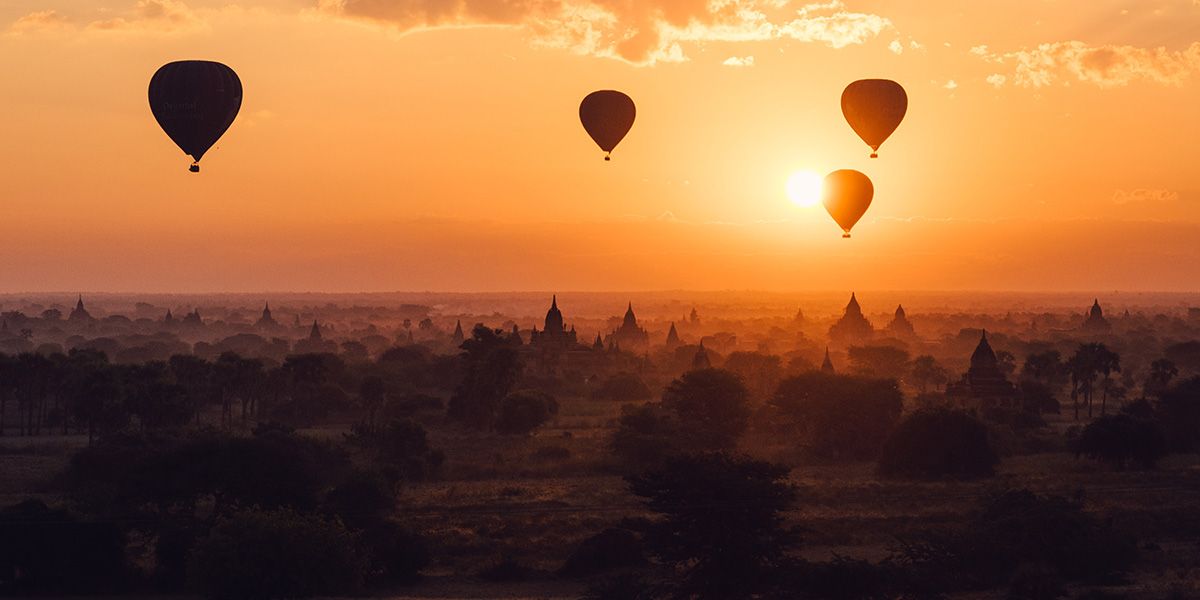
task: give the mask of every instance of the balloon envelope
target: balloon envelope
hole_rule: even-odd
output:
[[[240,80],[234,71],[224,64],[208,61],[178,61],[161,66],[150,81],[148,93],[151,110],[160,126],[180,148],[198,162],[232,124],[240,109],[243,92]],[[198,167],[194,162],[192,170],[197,171]]]
[[[908,103],[907,95],[902,86],[894,81],[879,79],[857,80],[846,87],[841,98],[841,105],[845,118],[852,128],[873,150],[872,158],[876,157],[879,147],[894,132],[905,116]]]
[[[844,231],[843,237],[850,238],[850,230],[864,215],[873,198],[873,184],[867,176],[855,170],[839,170],[826,175],[823,185],[823,204],[831,216]]]
[[[579,106],[579,115],[584,128],[599,147],[607,153],[611,153],[630,130],[636,117],[636,108],[632,99],[622,92],[611,90],[600,90],[592,93],[585,97]]]

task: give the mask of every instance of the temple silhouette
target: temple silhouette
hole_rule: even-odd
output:
[[[831,341],[841,344],[861,342],[871,339],[874,335],[874,328],[864,315],[854,293],[852,294],[843,315],[830,329],[828,334]]]
[[[1001,370],[995,353],[991,347],[985,330],[981,333],[981,338],[970,359],[970,367],[960,380],[946,386],[946,396],[958,402],[959,406],[969,409],[978,409],[996,406],[1010,407],[1016,404],[1019,398],[1018,391]]]

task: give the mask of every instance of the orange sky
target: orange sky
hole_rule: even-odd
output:
[[[0,5],[0,240],[0,291],[61,290],[113,291],[771,289],[1200,290],[1200,0],[1057,2],[833,2],[640,0],[9,0]],[[246,88],[242,114],[196,174],[154,121],[145,102],[148,78],[163,62],[190,58],[218,59],[237,70]],[[822,211],[789,203],[783,184],[794,170],[831,171],[840,167],[864,170],[876,184],[876,201],[848,241]],[[874,161],[840,116],[838,97],[846,82],[884,76],[906,85],[910,114]],[[579,126],[575,110],[586,92],[621,88],[638,102],[638,122],[608,164]]]

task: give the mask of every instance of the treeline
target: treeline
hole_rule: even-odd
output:
[[[131,364],[112,364],[103,352],[82,349],[46,356],[34,353],[0,357],[0,435],[87,434],[91,437],[127,430],[151,432],[210,422],[223,428],[246,427],[259,420],[280,422],[293,426],[310,426],[327,420],[332,414],[353,410],[410,412],[432,401],[426,393],[453,390],[460,373],[458,357],[439,356],[417,345],[387,350],[375,361],[348,361],[334,354],[301,354],[288,356],[278,365],[228,352],[211,361],[194,355],[176,354],[168,360]]]
[[[0,511],[0,594],[93,594],[139,591],[195,591],[214,598],[284,598],[323,594],[352,595],[366,586],[377,587],[412,581],[429,560],[428,542],[403,524],[403,512],[396,513],[397,494],[405,482],[430,476],[441,462],[441,454],[428,446],[423,428],[412,423],[397,421],[371,437],[349,436],[341,443],[314,440],[277,425],[258,426],[249,436],[233,435],[208,427],[173,433],[124,433],[108,435],[73,456],[59,483],[67,499],[66,508],[53,508],[38,500],[29,500]]]

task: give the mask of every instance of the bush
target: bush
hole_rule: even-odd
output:
[[[419,480],[430,476],[444,463],[444,453],[429,446],[426,430],[419,424],[410,420],[394,419],[377,431],[371,431],[361,427],[356,427],[351,434],[345,436],[347,442],[365,449],[372,453],[375,459],[394,474],[396,479]]]
[[[1091,583],[1112,583],[1137,561],[1136,541],[1115,531],[1084,511],[1081,503],[1054,496],[1040,496],[1027,490],[1010,490],[991,496],[963,530],[953,532],[927,535],[925,540],[905,546],[899,559],[912,569],[911,580],[939,591],[988,588],[1014,581],[1014,575],[1026,565],[1033,565],[1046,576],[1055,575],[1063,580]]]
[[[1159,425],[1154,421],[1136,418],[1126,414],[1117,414],[1099,418],[1087,425],[1074,444],[1077,457],[1081,455],[1103,462],[1117,468],[1123,468],[1132,462],[1144,468],[1152,468],[1159,459],[1166,454],[1166,439]]]
[[[904,419],[885,443],[878,467],[880,474],[889,477],[935,479],[941,478],[968,479],[992,476],[998,459],[990,444],[986,426],[964,412],[946,409],[924,409],[915,412]]]
[[[124,552],[126,538],[116,524],[109,522],[86,522],[64,510],[50,508],[40,500],[29,500],[0,510],[0,595],[61,593],[95,593],[116,591],[124,584],[128,571]]]
[[[531,580],[536,574],[536,570],[511,559],[506,558],[488,567],[483,569],[478,573],[478,577],[486,581],[496,583],[521,582]]]
[[[409,584],[417,580],[421,571],[430,563],[431,555],[428,543],[424,537],[390,520],[379,520],[364,529],[358,534],[360,546],[368,560],[368,577],[372,582]]]
[[[683,450],[680,446],[680,438],[676,424],[659,405],[648,403],[637,407],[624,406],[618,426],[610,441],[611,450],[624,465],[637,469],[652,468],[668,457]]]
[[[609,377],[592,392],[592,398],[598,400],[626,401],[649,400],[652,396],[651,390],[635,373],[621,372]]]
[[[610,528],[583,540],[568,558],[560,570],[561,574],[573,577],[593,575],[605,571],[622,568],[640,566],[646,563],[641,541],[634,532],[626,529]]]
[[[551,462],[565,461],[571,459],[571,453],[569,449],[561,446],[552,446],[540,447],[532,453],[532,458],[536,460]]]
[[[770,402],[775,429],[790,437],[800,434],[813,454],[819,458],[839,460],[870,460],[878,457],[882,444],[900,417],[903,405],[903,397],[895,381],[811,372],[788,378],[782,382]]]
[[[361,585],[367,566],[357,550],[355,538],[341,524],[287,510],[273,511],[251,511],[240,512],[220,522],[195,548],[191,566],[192,575],[200,592],[211,598],[223,599],[298,598],[319,595],[344,595],[355,592]]]
[[[551,396],[543,392],[532,390],[521,390],[508,395],[501,401],[495,427],[498,432],[508,434],[527,434],[541,426],[551,419],[558,411],[558,402]]]

